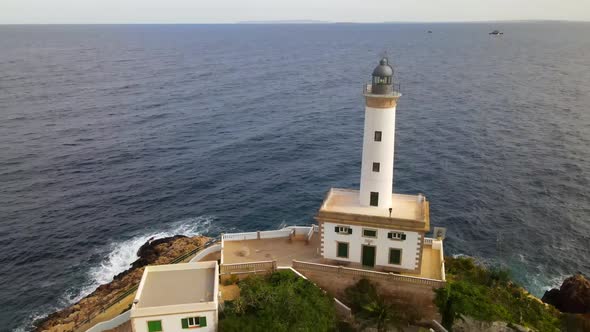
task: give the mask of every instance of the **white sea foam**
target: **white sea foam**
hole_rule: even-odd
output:
[[[200,235],[206,235],[211,233],[213,217],[209,216],[199,216],[201,217],[190,218],[169,224],[164,229],[140,232],[133,235],[126,239],[120,240],[115,240],[106,247],[97,249],[97,251],[108,253],[104,259],[97,265],[90,268],[85,279],[84,285],[78,285],[70,288],[57,300],[57,305],[46,308],[39,312],[32,313],[26,321],[19,327],[13,330],[13,332],[19,332],[29,330],[31,322],[46,316],[47,314],[77,302],[92,292],[100,285],[111,282],[116,275],[128,269],[133,262],[137,259],[137,252],[139,248],[151,238],[157,239],[177,235],[193,236]]]
[[[571,276],[571,274],[562,274],[555,276],[549,278],[542,274],[539,274],[532,277],[530,281],[531,287],[537,290],[538,296],[542,296],[544,292],[554,288],[559,288],[565,279]]]
[[[108,283],[112,281],[114,276],[128,269],[133,262],[138,258],[137,253],[138,249],[151,238],[157,239],[176,235],[195,236],[209,233],[213,218],[208,216],[204,216],[182,220],[172,224],[165,230],[156,230],[136,235],[126,240],[112,242],[106,251],[110,254],[97,266],[92,267],[88,273],[88,282],[79,292],[77,296],[71,297],[69,302],[73,303],[78,301],[89,294],[102,284]]]

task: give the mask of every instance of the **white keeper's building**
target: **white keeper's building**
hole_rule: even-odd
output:
[[[149,266],[145,269],[130,311],[130,319],[133,332],[186,332],[198,329],[199,332],[216,331],[218,320],[219,268],[216,261],[207,261],[205,262]]]

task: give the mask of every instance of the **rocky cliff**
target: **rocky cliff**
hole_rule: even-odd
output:
[[[176,236],[149,241],[142,245],[138,251],[138,259],[132,263],[129,269],[115,276],[112,282],[102,285],[89,295],[84,298],[77,303],[60,311],[50,314],[45,318],[35,322],[36,331],[70,331],[75,329],[85,321],[103,310],[105,306],[115,300],[118,296],[139,283],[145,266],[148,265],[157,265],[170,263],[177,258],[204,245],[209,239],[209,238],[199,236],[195,237],[189,237],[178,235]]]
[[[560,288],[547,291],[542,298],[542,301],[552,305],[562,312],[580,314],[590,313],[590,281],[581,274],[577,274],[564,280]]]

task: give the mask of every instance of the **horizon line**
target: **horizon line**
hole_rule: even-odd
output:
[[[138,22],[105,22],[83,23],[71,22],[67,23],[0,23],[0,26],[19,25],[274,25],[317,25],[340,24],[432,24],[485,23],[532,23],[536,22],[565,23],[590,23],[590,20],[545,19],[500,20],[463,20],[441,21],[385,21],[375,22],[353,21],[336,21],[308,20],[303,19],[299,20],[261,20],[229,22]]]

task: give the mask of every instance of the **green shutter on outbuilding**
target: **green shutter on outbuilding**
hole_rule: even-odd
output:
[[[205,327],[207,326],[206,317],[202,316],[203,317],[199,317],[199,326],[201,327]]]
[[[147,322],[148,326],[148,331],[151,332],[161,332],[162,330],[162,324],[161,320],[157,320],[159,321],[149,321]]]
[[[401,240],[406,240],[406,234],[402,233],[401,236]]]
[[[188,320],[187,318],[183,318],[182,320],[181,318],[181,324],[183,329],[187,329],[188,327]]]
[[[348,234],[352,234],[352,228],[348,228]]]
[[[339,231],[339,227],[337,226],[335,226],[335,232],[338,233]]]

